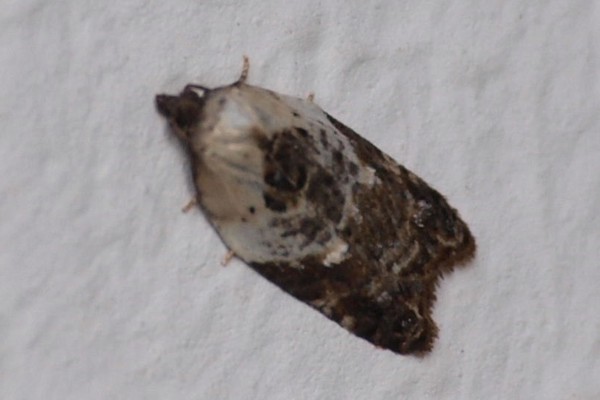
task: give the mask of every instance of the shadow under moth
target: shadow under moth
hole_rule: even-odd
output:
[[[190,83],[178,96],[156,95],[156,106],[190,154],[197,202],[230,251],[260,274],[297,299],[309,305],[354,334],[380,347],[402,354],[423,354],[430,351],[438,330],[431,314],[437,283],[442,274],[471,259],[475,252],[475,241],[467,226],[443,196],[410,171],[316,105],[311,96],[304,100],[246,84],[249,63],[245,57],[243,71],[237,82],[213,89]]]

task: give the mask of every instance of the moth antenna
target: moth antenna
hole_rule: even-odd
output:
[[[210,89],[204,86],[196,84],[188,84],[184,87],[184,91],[183,92],[198,90],[202,91],[202,93],[201,97],[204,96],[205,92],[210,91]]]
[[[197,89],[206,91],[210,89],[205,86],[197,84],[188,84],[184,87],[184,91],[186,91],[192,89]]]
[[[244,83],[247,79],[250,67],[249,60],[248,56],[244,55],[243,58],[243,65],[241,73],[239,78],[237,82],[235,83]]]

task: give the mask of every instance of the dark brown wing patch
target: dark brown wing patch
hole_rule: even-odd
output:
[[[422,354],[430,351],[438,330],[430,314],[435,300],[435,288],[442,274],[471,259],[475,252],[475,241],[467,226],[443,196],[405,168],[400,166],[369,142],[335,119],[328,116],[333,125],[350,140],[363,165],[374,169],[379,183],[372,186],[357,183],[353,190],[353,201],[362,217],[351,221],[336,234],[349,245],[349,256],[339,264],[327,267],[323,265],[322,259],[308,258],[299,261],[303,268],[299,269],[285,263],[253,263],[252,267],[262,275],[298,299],[309,304],[351,332],[377,346],[403,354]]]

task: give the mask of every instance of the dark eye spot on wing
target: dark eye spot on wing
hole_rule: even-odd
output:
[[[267,143],[262,143],[262,147],[265,151],[263,177],[266,183],[270,186],[278,190],[286,192],[296,192],[300,190],[305,186],[307,179],[307,167],[310,155],[314,150],[309,147],[310,142],[308,139],[310,136],[306,130],[302,128],[295,128],[292,130],[284,130],[274,135],[272,139]]]
[[[283,165],[284,169],[266,170],[264,178],[266,183],[271,186],[277,189],[288,192],[298,191],[305,185],[307,176],[306,169],[303,165]]]
[[[306,139],[309,135],[307,130],[303,128],[299,127],[296,127],[295,129],[299,134],[301,136]]]
[[[263,197],[265,202],[265,206],[271,210],[277,212],[285,212],[287,209],[286,203],[280,200],[276,199],[267,193],[263,193]]]

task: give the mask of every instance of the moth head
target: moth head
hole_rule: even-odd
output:
[[[162,94],[156,96],[156,105],[158,110],[168,121],[175,134],[181,139],[186,142],[190,141],[191,132],[201,120],[202,113],[205,103],[204,95],[205,89],[198,87],[187,86],[180,95],[176,96]],[[198,94],[197,89],[201,90],[200,95]]]

